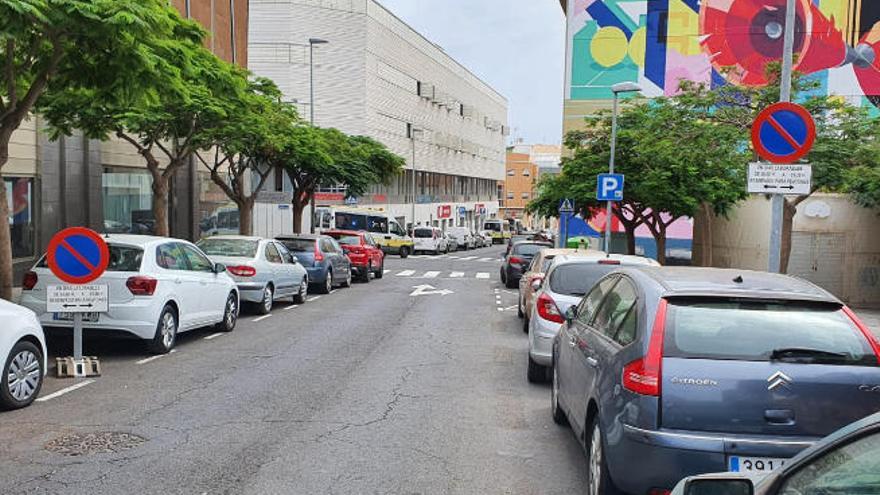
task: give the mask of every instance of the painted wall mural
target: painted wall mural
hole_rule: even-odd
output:
[[[786,0],[569,0],[569,98],[573,100],[610,99],[610,86],[621,81],[639,81],[646,96],[674,95],[682,78],[715,86],[725,84],[756,86],[766,84],[766,67],[769,62],[781,59]],[[797,0],[796,49],[796,70],[818,80],[821,92],[847,97],[852,103],[880,105],[880,0]]]

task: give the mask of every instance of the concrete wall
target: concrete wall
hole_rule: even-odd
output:
[[[799,205],[793,224],[792,249],[788,273],[801,276],[822,286],[853,306],[862,307],[880,307],[880,211],[865,209],[854,204],[844,195],[817,193]],[[768,252],[770,201],[762,197],[754,196],[733,211],[729,219],[715,218],[713,222],[714,266],[766,270]],[[702,259],[705,218],[701,216],[695,220],[694,237],[694,259],[697,264]]]

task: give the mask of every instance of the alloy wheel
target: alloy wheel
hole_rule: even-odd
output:
[[[601,434],[599,422],[595,421],[590,441],[588,468],[589,470],[588,477],[589,475],[588,485],[589,495],[599,495],[600,485],[602,477],[603,454],[601,444]]]
[[[41,374],[39,358],[30,350],[22,350],[11,359],[7,374],[7,382],[10,395],[17,401],[24,402],[30,399],[39,387],[42,378]]]
[[[333,288],[332,273],[333,272],[328,272],[326,279],[325,285],[326,291],[327,293],[331,292]]]
[[[237,301],[235,295],[230,295],[227,302],[225,322],[227,330],[228,329],[234,328],[236,321],[238,313],[237,308]]]
[[[558,375],[557,368],[554,361],[554,365],[552,367],[552,375],[551,398],[551,406],[553,415],[556,416],[558,415],[558,402],[559,390]]]
[[[271,287],[267,286],[264,291],[263,304],[264,311],[267,313],[271,311],[273,304],[274,295]]]
[[[162,341],[165,348],[170,349],[174,341],[176,333],[176,321],[174,315],[169,311],[164,314],[162,321]]]

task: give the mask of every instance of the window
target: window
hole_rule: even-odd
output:
[[[258,246],[259,242],[254,240],[236,239],[209,238],[203,239],[196,244],[200,249],[209,256],[222,256],[248,258],[255,258],[257,253]]]
[[[609,294],[605,298],[593,321],[593,325],[595,329],[610,338],[614,338],[621,323],[626,318],[636,301],[636,292],[632,284],[622,277],[619,282]]]
[[[265,256],[267,260],[271,263],[281,264],[283,261],[282,257],[273,243],[267,243],[265,250]]]
[[[528,177],[531,175],[529,169],[523,169],[522,175]]]
[[[172,270],[189,270],[189,266],[187,262],[185,253],[182,250],[180,245],[176,243],[167,243],[157,247],[156,256],[158,266],[165,269]]]
[[[282,242],[286,248],[292,252],[314,252],[316,249],[316,242],[314,239],[306,238],[300,239],[283,239]]]
[[[530,195],[530,193],[528,192],[522,192],[521,195],[521,199],[529,199]]]
[[[559,266],[554,270],[550,282],[550,287],[553,292],[561,294],[570,295],[581,296],[591,290],[594,285],[601,277],[614,270],[618,266],[612,265],[601,265],[595,262],[590,262],[586,263],[571,263]]]
[[[589,324],[604,297],[614,285],[617,281],[617,277],[610,277],[603,280],[591,290],[587,296],[581,302],[578,312],[578,321],[583,324]],[[562,267],[558,267],[553,273],[554,278]]]
[[[151,179],[147,171],[129,171],[113,169],[105,169],[102,178],[102,194],[105,232],[112,233],[152,234],[155,230],[155,222],[152,211]]]
[[[507,199],[511,200],[515,198],[515,194],[512,192],[508,192],[507,195]]]
[[[403,230],[401,226],[396,222],[392,222],[390,227],[391,233],[400,236],[405,236],[406,234]]]
[[[510,169],[507,171],[507,175],[510,176],[515,176],[516,174],[515,170],[514,169]]]
[[[283,260],[288,263],[293,263],[293,256],[287,248],[281,243],[275,242],[274,244],[276,248],[277,248],[281,255]]]
[[[190,268],[192,271],[207,272],[213,272],[214,268],[214,264],[205,256],[195,248],[186,244],[182,245],[182,249],[186,256],[189,262]]]
[[[323,238],[320,242],[321,242],[321,248],[324,253],[333,253],[337,252],[334,245],[333,241],[327,238]]]
[[[783,495],[849,493],[876,493],[876,487],[880,485],[880,438],[880,434],[874,433],[858,439],[848,444],[838,447],[793,473],[784,483],[779,493]]]
[[[110,258],[107,271],[126,272],[138,272],[141,266],[143,257],[143,250],[135,247],[123,246],[110,244],[109,247]]]
[[[10,229],[12,253],[13,258],[31,257],[35,255],[35,230],[33,210],[33,178],[23,178],[5,177],[3,181],[6,195],[9,214],[8,220]]]
[[[368,219],[369,225],[367,230],[370,232],[379,233],[384,233],[388,232],[388,218],[381,216],[369,216]]]

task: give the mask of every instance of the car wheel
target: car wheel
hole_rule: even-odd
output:
[[[537,363],[529,356],[528,361],[527,378],[530,383],[544,383],[547,378],[547,368]]]
[[[20,341],[13,347],[4,365],[0,379],[0,405],[4,409],[16,409],[28,406],[35,400],[39,393],[42,385],[44,373],[42,352],[36,345],[27,341]]]
[[[367,268],[361,277],[361,281],[364,283],[369,283],[371,278],[371,275],[374,271],[373,267],[372,262],[369,262]]]
[[[309,284],[307,276],[303,276],[302,280],[297,293],[293,297],[293,302],[296,304],[301,304],[305,303]]]
[[[346,288],[350,288],[352,285],[352,272],[350,267],[349,269],[346,278],[342,283],[342,287]]]
[[[557,362],[558,360],[554,354],[553,363],[551,369],[551,409],[553,421],[559,425],[566,425],[568,421],[564,411],[562,409],[559,404],[559,380]]]
[[[229,294],[226,302],[223,319],[216,327],[219,331],[230,332],[234,330],[237,322],[239,311],[239,303],[237,295],[233,292]]]
[[[264,288],[262,300],[258,305],[257,309],[259,314],[266,315],[270,313],[273,307],[274,303],[274,287],[270,284],[266,284],[268,285]]]
[[[384,259],[383,259],[378,270],[376,271],[375,276],[376,279],[380,279],[384,277]]]
[[[325,281],[323,285],[319,288],[319,292],[323,294],[328,294],[332,291],[333,287],[333,283],[332,270],[328,270],[328,271],[325,277]]]
[[[512,289],[517,288],[517,282],[512,279],[511,277],[507,276],[505,278],[505,285],[508,289]]]
[[[613,495],[619,493],[614,487],[609,474],[603,445],[602,434],[598,416],[597,414],[593,419],[587,431],[589,436],[586,440],[587,448],[587,473],[588,495]]]
[[[167,354],[174,346],[178,329],[178,317],[172,306],[166,304],[161,313],[154,338],[149,342],[149,350],[155,354]]]
[[[400,248],[399,253],[401,258],[403,259],[407,258],[410,254],[410,249],[405,246]]]
[[[517,315],[520,319],[524,318],[524,315],[522,303],[522,299],[520,296],[518,299],[517,311]]]

